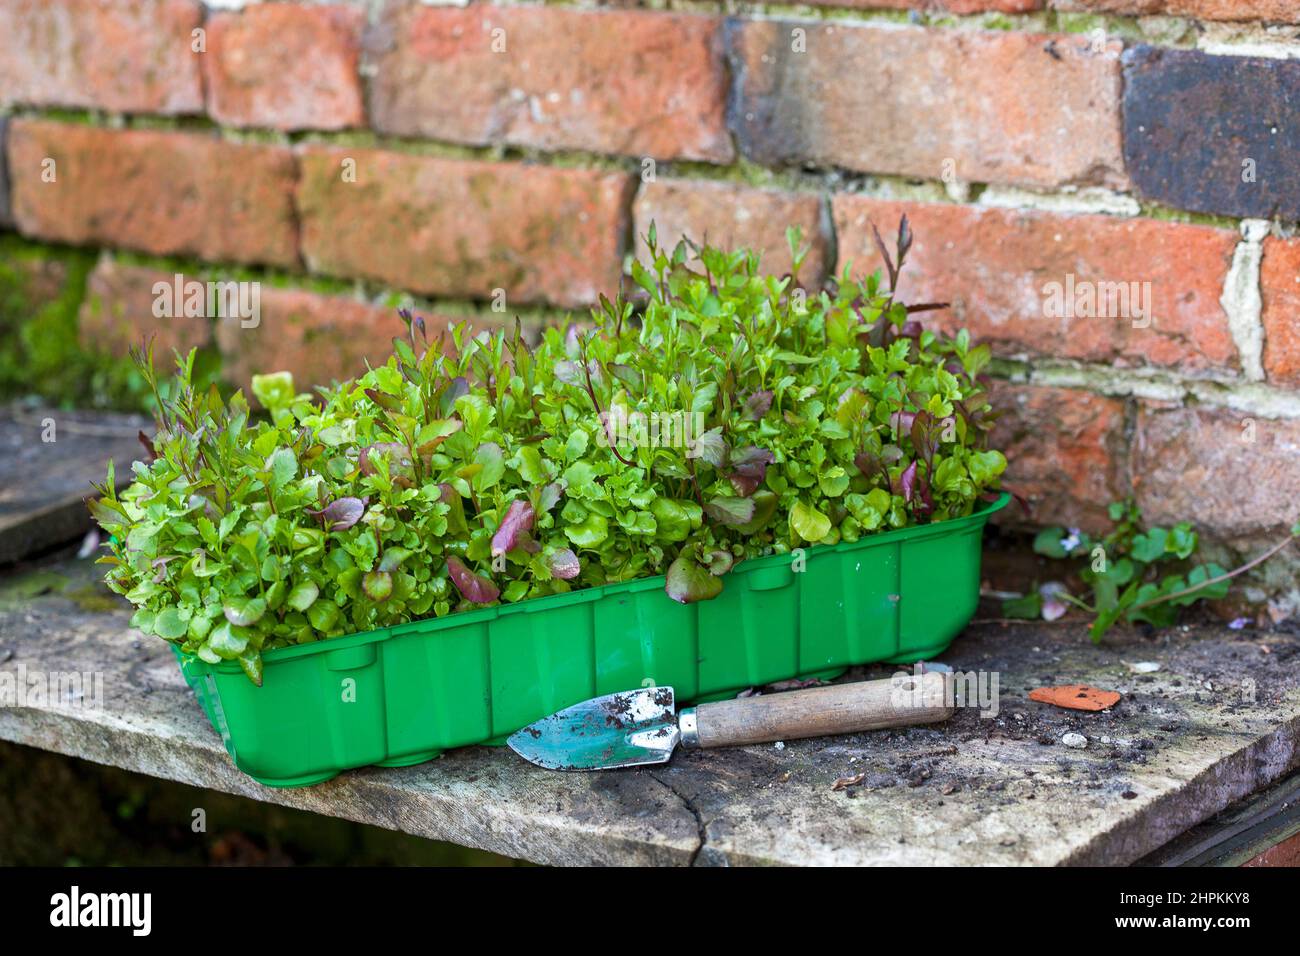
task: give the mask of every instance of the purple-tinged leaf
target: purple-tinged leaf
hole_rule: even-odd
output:
[[[147,437],[143,430],[138,430],[138,439],[144,448],[147,458],[147,463],[152,463],[159,457],[156,450],[153,440]]]
[[[491,540],[491,554],[495,557],[515,549],[521,536],[533,528],[535,514],[532,505],[523,499],[516,499],[510,503],[506,513]]]
[[[690,459],[699,459],[719,468],[723,466],[729,454],[729,446],[723,438],[721,426],[706,431],[692,439],[689,444],[686,457]]]
[[[900,494],[906,502],[911,503],[915,491],[918,463],[914,459],[898,477],[896,493]]]
[[[462,497],[452,484],[444,482],[439,485],[440,493],[440,501],[448,505],[450,510],[447,515],[448,527],[451,532],[459,534],[465,533],[468,529]]]
[[[563,495],[564,489],[563,485],[557,482],[553,482],[544,486],[541,490],[539,495],[538,510],[543,514],[549,512],[560,500]]]
[[[554,577],[566,580],[570,580],[578,576],[581,570],[580,560],[572,550],[566,548],[554,551],[546,559],[547,566]]]
[[[718,549],[706,553],[707,569],[712,575],[720,576],[730,571],[736,562],[734,556],[730,551]]]
[[[912,244],[912,234],[907,216],[903,214],[900,219],[896,244],[897,262],[897,269],[901,271],[903,264]]]
[[[915,451],[927,462],[931,461],[937,448],[937,434],[933,417],[928,411],[919,411],[915,416],[910,429],[910,434]]]
[[[307,509],[307,513],[319,518],[325,526],[327,531],[342,531],[353,527],[364,515],[368,499],[362,499],[354,497],[343,497],[335,500],[322,509],[317,511]]]
[[[439,398],[439,407],[443,416],[450,415],[458,398],[469,393],[469,384],[465,378],[458,376],[449,381]]]
[[[882,237],[874,222],[870,221],[876,246],[879,253],[886,267],[889,278],[889,285],[891,294],[896,289],[897,277],[897,269],[894,262],[890,256]]]
[[[399,412],[403,410],[402,402],[400,398],[380,391],[374,388],[366,388],[364,393],[373,403],[388,411]]]
[[[376,474],[377,470],[375,461],[380,458],[387,458],[390,475],[409,473],[412,467],[409,450],[404,444],[393,442],[382,442],[372,444],[363,448],[360,453],[358,464],[362,474],[368,476]]]
[[[461,594],[465,599],[477,604],[487,604],[498,599],[501,592],[489,579],[472,571],[457,556],[449,556],[446,562],[451,580]]]
[[[372,601],[381,602],[385,600],[391,595],[393,588],[392,574],[388,571],[382,570],[374,570],[369,572],[363,577],[362,586],[364,592]]]
[[[929,302],[925,303],[917,303],[906,306],[906,311],[909,315],[915,313],[942,310],[950,307],[951,303],[943,302]]]
[[[753,393],[747,398],[744,404],[744,418],[753,421],[761,420],[771,408],[775,394],[770,390],[760,390]]]
[[[673,561],[667,572],[665,590],[672,599],[684,605],[716,597],[722,590],[722,581],[708,570],[687,554],[683,553]]]
[[[877,456],[867,451],[861,451],[856,454],[854,458],[854,463],[862,475],[869,478],[879,474],[881,466],[881,459]]]
[[[751,497],[764,480],[768,466],[776,460],[773,453],[767,450],[753,446],[749,446],[739,450],[730,460],[731,470],[728,476],[737,493],[743,497]]]
[[[583,363],[579,361],[571,361],[563,360],[556,363],[554,367],[555,378],[565,384],[582,387],[586,386],[588,375],[595,381],[599,379],[599,364],[594,360],[590,360],[584,369]]]
[[[752,498],[742,497],[718,496],[705,503],[704,508],[705,512],[715,520],[725,525],[734,526],[742,526],[753,519],[756,504]]]
[[[901,410],[893,413],[890,417],[890,424],[896,434],[905,434],[910,433],[916,418],[916,413]]]
[[[167,564],[174,560],[184,556],[178,555],[169,555],[154,559],[151,563],[151,567],[158,569],[153,578],[153,582],[159,584],[163,583],[166,579],[166,568]]]
[[[581,333],[577,325],[569,325],[565,335],[565,350],[568,355],[572,357],[576,357],[580,354],[581,344]]]
[[[442,443],[463,428],[463,422],[455,417],[438,422],[440,433],[426,441],[417,448],[417,453],[423,458],[433,454]]]
[[[1041,610],[1041,616],[1046,621],[1054,621],[1064,616],[1069,609],[1066,601],[1061,595],[1069,593],[1067,588],[1063,583],[1054,581],[1043,584],[1038,591],[1042,599]]]

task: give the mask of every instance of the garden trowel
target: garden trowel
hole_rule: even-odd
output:
[[[650,687],[606,695],[564,709],[521,729],[508,738],[508,745],[522,757],[544,768],[559,770],[609,769],[667,762],[678,744],[695,749],[761,743],[941,721],[953,714],[944,674],[933,672],[921,675],[900,675],[894,678],[837,685],[701,704],[675,713],[675,690],[668,686]]]

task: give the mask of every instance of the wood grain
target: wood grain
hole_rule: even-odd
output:
[[[943,674],[932,672],[919,677],[865,681],[699,705],[697,712],[699,746],[708,748],[850,733],[881,728],[939,722],[951,716],[954,708],[945,705],[945,684]]]

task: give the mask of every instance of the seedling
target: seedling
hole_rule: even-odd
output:
[[[1055,559],[1082,559],[1079,575],[1091,591],[1091,603],[1071,593],[1064,584],[1050,581],[1024,597],[1004,601],[1003,612],[1007,617],[1054,619],[1064,614],[1068,606],[1078,607],[1094,617],[1089,633],[1096,643],[1120,619],[1166,628],[1176,622],[1179,609],[1202,600],[1222,599],[1229,592],[1229,580],[1273,557],[1300,536],[1300,522],[1292,528],[1290,536],[1248,563],[1230,572],[1212,562],[1200,564],[1195,562],[1200,537],[1189,522],[1181,522],[1170,528],[1143,528],[1139,507],[1130,500],[1111,503],[1108,514],[1115,527],[1102,538],[1095,539],[1080,530],[1049,526],[1038,533],[1033,546],[1036,553]]]
[[[832,290],[794,296],[804,251],[792,232],[793,275],[764,275],[755,254],[680,244],[669,253],[648,233],[649,263],[631,270],[644,304],[602,297],[588,327],[551,328],[534,349],[516,328],[471,337],[464,326],[431,344],[424,319],[404,311],[406,330],[386,363],[314,395],[299,393],[288,372],[254,377],[252,391],[266,414],[256,414],[240,392],[229,399],[195,385],[194,354],[178,358],[176,382],[163,389],[149,348],[136,356],[157,403],[158,428],[128,490],[116,495],[112,471],[91,510],[112,537],[107,584],[138,607],[133,624],[212,664],[237,659],[252,680],[262,679],[262,651],[468,609],[666,573],[667,597],[687,604],[717,596],[737,561],[970,514],[996,487],[1006,459],[984,446],[994,416],[978,376],[990,358],[964,331],[950,340],[921,329],[891,294],[912,239],[904,219],[889,267],[890,291],[882,291],[880,274],[856,281],[847,269]],[[681,441],[637,441],[612,424],[667,415],[703,422]]]

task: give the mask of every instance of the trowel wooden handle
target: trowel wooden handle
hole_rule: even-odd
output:
[[[849,733],[873,729],[935,722],[950,718],[954,708],[947,706],[944,675],[936,672],[871,681],[849,683],[706,704],[682,711],[679,716],[682,745],[707,748]]]

